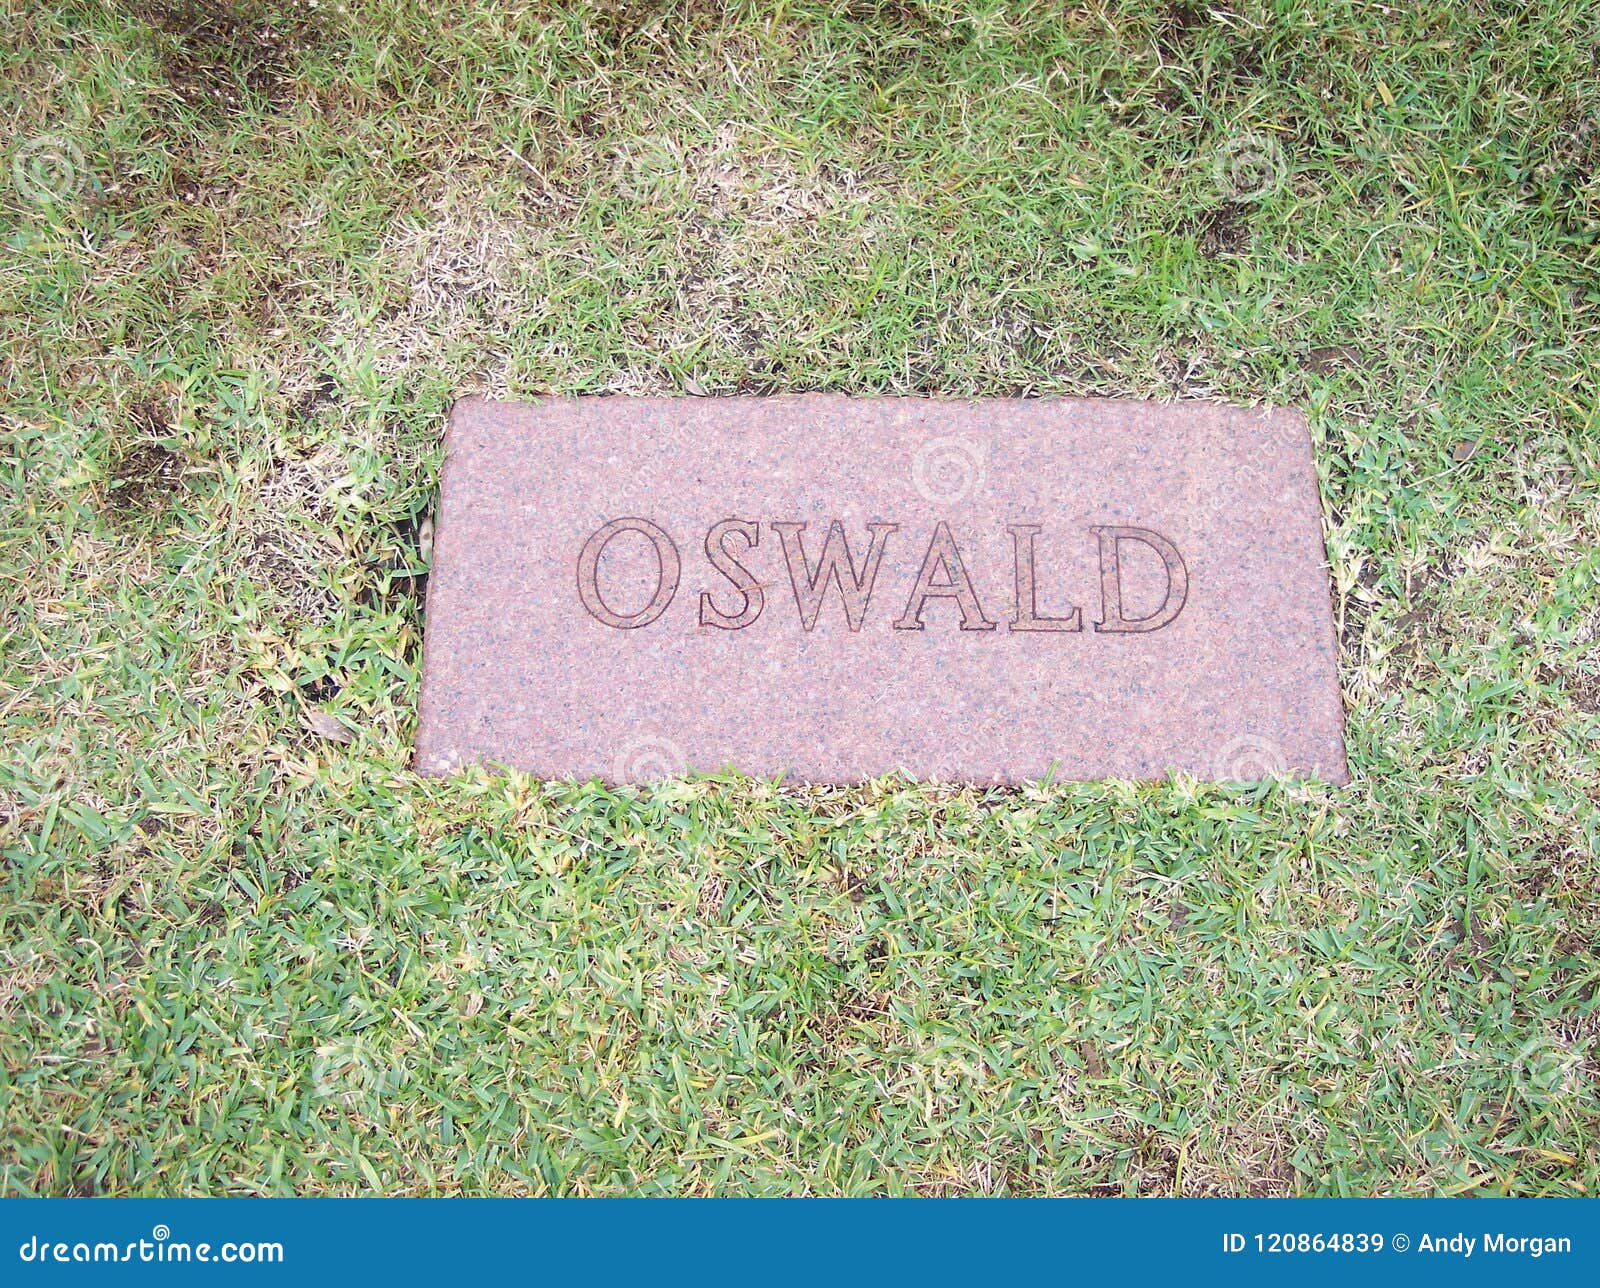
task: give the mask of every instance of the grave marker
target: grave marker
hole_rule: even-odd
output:
[[[1273,774],[1347,780],[1329,586],[1309,435],[1298,412],[1108,400],[936,400],[805,396],[712,399],[550,398],[523,404],[462,399],[451,415],[428,604],[417,769],[440,774],[471,762],[506,764],[542,775],[626,781],[725,768],[801,781],[851,782],[899,770],[921,778],[1007,783],[1036,778],[1162,777],[1179,770],[1207,780],[1249,780]]]

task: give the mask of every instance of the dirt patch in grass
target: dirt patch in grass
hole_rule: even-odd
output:
[[[432,519],[426,515],[410,515],[402,518],[388,531],[381,550],[367,562],[369,578],[358,592],[357,599],[362,606],[380,611],[400,611],[421,624],[424,610],[428,577],[424,547],[431,544]]]
[[[1182,61],[1188,57],[1198,35],[1211,24],[1210,14],[1204,6],[1183,0],[1168,6],[1155,37],[1157,47],[1163,58],[1169,61]]]
[[[1573,701],[1579,710],[1587,714],[1600,714],[1600,674],[1589,675],[1577,674],[1571,678],[1569,691]]]
[[[330,33],[319,10],[306,0],[271,3],[255,0],[133,0],[125,8],[151,28],[158,43],[162,72],[172,90],[188,106],[229,117],[258,106],[280,109],[292,98],[298,70],[306,54],[326,48]]]
[[[692,35],[703,35],[722,22],[726,6],[719,0],[690,0],[686,3],[669,0],[595,0],[588,16],[591,28],[602,45],[611,49],[619,48],[636,36],[676,39]]]
[[[113,515],[128,516],[148,511],[161,505],[180,488],[185,463],[181,454],[158,440],[170,432],[170,426],[164,411],[154,399],[143,399],[129,409],[121,447],[114,453],[107,472],[106,500],[108,509]]]
[[[1226,80],[1246,84],[1259,80],[1266,73],[1266,59],[1262,47],[1253,40],[1237,35],[1231,24],[1225,26],[1215,18],[1207,5],[1181,0],[1168,7],[1154,34],[1156,49],[1164,64],[1180,66],[1200,61],[1208,44],[1216,45],[1220,41],[1214,64]]]
[[[1549,839],[1542,844],[1532,858],[1512,878],[1512,883],[1520,897],[1530,901],[1537,900],[1553,888],[1559,887],[1566,861],[1565,847],[1559,839]]]
[[[1345,344],[1314,347],[1307,353],[1304,364],[1307,371],[1322,375],[1327,375],[1339,370],[1364,366],[1362,354],[1353,346]]]
[[[1381,570],[1375,559],[1362,560],[1356,574],[1356,585],[1340,605],[1340,640],[1347,655],[1353,658],[1361,656],[1366,624],[1374,606],[1381,599],[1377,589],[1381,576]]]
[[[160,444],[142,443],[128,449],[117,457],[110,470],[110,500],[113,511],[126,513],[146,510],[175,491],[180,483],[183,461],[179,454]]]
[[[339,387],[337,378],[330,372],[324,371],[319,373],[311,386],[299,399],[295,405],[295,414],[302,420],[312,419],[322,408],[334,404]]]
[[[1416,662],[1422,658],[1431,642],[1448,634],[1442,605],[1443,595],[1456,572],[1455,561],[1450,551],[1441,555],[1437,568],[1424,571],[1409,583],[1405,608],[1395,620],[1394,627],[1400,638],[1395,650],[1396,656],[1406,662]]]
[[[1187,215],[1179,223],[1177,231],[1180,236],[1194,237],[1198,251],[1204,257],[1210,259],[1239,253],[1247,249],[1250,243],[1251,231],[1245,208],[1240,202],[1227,201],[1217,206]]]

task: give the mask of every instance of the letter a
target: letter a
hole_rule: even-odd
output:
[[[996,623],[986,619],[947,523],[940,520],[936,526],[921,568],[902,617],[894,623],[894,630],[924,630],[922,615],[926,601],[931,598],[955,598],[960,605],[963,631],[993,631]],[[943,569],[943,579],[936,582],[934,577]]]

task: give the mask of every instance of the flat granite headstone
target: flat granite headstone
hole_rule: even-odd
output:
[[[755,398],[555,398],[516,404],[464,398],[451,413],[428,602],[416,768],[436,775],[473,762],[508,765],[547,777],[634,781],[725,768],[800,781],[852,782],[900,770],[915,777],[1003,784],[1038,778],[1160,778],[1178,770],[1209,781],[1309,775],[1347,782],[1329,581],[1308,426],[1300,413],[1114,400],[937,400],[803,395]]]

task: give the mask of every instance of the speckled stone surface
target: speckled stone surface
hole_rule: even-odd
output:
[[[851,782],[899,770],[921,779],[1007,783],[1036,778],[1160,778],[1179,770],[1206,780],[1252,780],[1272,773],[1346,782],[1342,710],[1323,533],[1307,424],[1298,412],[1109,400],[936,400],[801,395],[769,398],[583,398],[504,403],[464,398],[451,413],[428,601],[416,768],[437,775],[471,762],[506,764],[547,777],[633,781],[726,768],[796,781]]]

